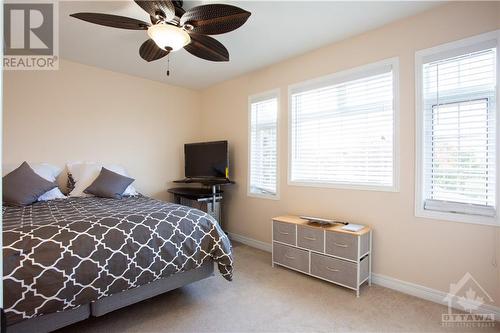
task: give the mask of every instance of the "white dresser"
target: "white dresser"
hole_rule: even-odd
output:
[[[296,216],[279,216],[272,219],[272,237],[273,241],[272,252],[272,263],[310,275],[356,291],[356,295],[359,297],[360,286],[367,281],[371,286],[371,265],[372,231],[369,226],[357,232],[350,232],[341,229],[342,225],[330,225],[324,226],[309,222]]]

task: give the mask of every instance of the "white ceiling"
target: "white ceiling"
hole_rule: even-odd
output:
[[[235,31],[221,35],[213,36],[225,45],[230,54],[230,62],[222,63],[209,62],[195,57],[183,50],[170,54],[170,77],[166,76],[167,58],[148,63],[141,59],[138,53],[139,46],[148,38],[145,31],[132,31],[99,26],[71,18],[69,14],[77,12],[97,12],[127,16],[148,21],[148,15],[131,0],[129,1],[68,1],[60,2],[59,30],[60,38],[60,56],[77,62],[167,83],[197,89],[203,88],[306,52],[322,46],[369,30],[428,9],[440,4],[435,2],[342,2],[324,1],[320,2],[306,1],[210,1],[230,3],[253,13],[244,25]],[[185,1],[184,9],[189,8],[209,1]]]

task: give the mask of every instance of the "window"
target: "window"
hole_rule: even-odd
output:
[[[417,93],[418,134],[417,149],[417,215],[427,217],[469,222],[494,222],[496,214],[497,175],[496,158],[497,147],[496,104],[496,37],[487,34],[417,53]]]
[[[398,59],[390,59],[378,63],[335,74],[328,77],[290,87],[290,130],[291,136],[289,182],[296,185],[319,186],[376,190],[396,191],[398,171],[397,150],[397,81]]]
[[[272,198],[277,198],[278,193],[277,186],[277,134],[278,130],[277,126],[278,118],[278,91],[250,97],[249,102],[249,181],[248,194],[254,196]]]

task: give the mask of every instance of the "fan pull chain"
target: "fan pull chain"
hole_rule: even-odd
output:
[[[167,56],[167,76],[171,75],[170,74],[170,52]]]

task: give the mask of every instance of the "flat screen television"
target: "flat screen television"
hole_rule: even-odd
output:
[[[190,178],[228,178],[229,157],[228,156],[228,141],[216,141],[214,142],[209,142],[185,144],[184,150],[185,156],[185,177]]]

